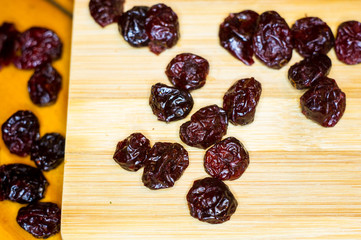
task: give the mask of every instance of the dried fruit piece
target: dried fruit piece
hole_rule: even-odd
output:
[[[15,27],[15,25],[11,23],[4,22],[0,27],[0,69],[4,66],[6,66],[10,64],[14,59],[17,46],[17,38],[18,38],[20,34]]]
[[[223,136],[227,133],[228,122],[226,112],[222,109],[215,105],[211,105],[200,109],[192,115],[191,120],[181,125],[180,130],[180,137],[183,142],[190,146],[196,147],[200,148],[205,149],[212,145],[221,140]]]
[[[279,69],[288,63],[292,56],[292,50],[293,48],[291,31],[285,20],[275,11],[268,11],[261,14],[259,18],[259,22],[254,35],[253,40],[253,49],[255,54],[258,59],[270,68]]]
[[[214,146],[207,150],[204,159],[204,167],[207,173],[213,177],[222,180],[234,180],[239,178],[244,172],[247,168],[249,164],[249,155],[247,151],[239,140],[233,137],[229,137],[217,143]]]
[[[16,220],[19,225],[25,230],[37,238],[47,238],[59,232],[60,231],[61,215],[61,211],[57,204],[49,202],[36,202],[38,203],[28,205],[28,206],[20,208]]]
[[[208,177],[203,179],[197,180],[194,182],[192,187],[189,191],[187,195],[188,206],[190,211],[190,215],[199,220],[205,222],[213,224],[217,224],[222,223],[229,220],[236,210],[238,205],[237,201],[232,193],[229,189],[228,186],[218,179]]]
[[[3,123],[2,128],[2,137],[6,146],[7,146],[10,152],[23,157],[27,156],[30,152],[32,144],[40,138],[39,131],[39,122],[36,116],[30,111],[22,111],[18,111],[8,118],[8,120]]]
[[[89,5],[90,14],[95,21],[96,22],[102,27],[104,27],[110,24],[118,21],[119,16],[121,16],[123,12],[123,7],[125,0],[90,0]]]
[[[261,85],[258,81],[253,78],[247,78],[239,80],[231,86],[225,94],[223,98],[223,107],[227,114],[229,121],[236,125],[245,125],[253,122],[256,110],[257,105],[259,101],[262,90]]]
[[[255,12],[251,10],[247,10],[237,13],[231,13],[224,21],[220,26],[219,31],[219,37],[221,46],[224,48],[235,57],[247,65],[251,65],[255,62],[252,57],[253,55],[253,36],[257,26],[257,22],[259,15]]]
[[[336,55],[338,59],[346,64],[352,65],[361,63],[361,23],[356,21],[348,21],[343,23],[338,27],[335,46]]]
[[[168,188],[174,186],[175,181],[179,179],[189,164],[188,152],[184,149],[182,145],[176,143],[156,142],[149,153],[149,157],[145,164],[142,180],[145,186],[153,190]]]
[[[123,169],[130,171],[138,171],[144,164],[148,157],[149,152],[151,148],[150,146],[150,142],[143,134],[139,133],[133,133],[127,138],[122,141],[118,142],[113,158]]]

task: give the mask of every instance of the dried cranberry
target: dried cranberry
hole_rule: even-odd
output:
[[[296,21],[292,28],[292,33],[294,41],[294,46],[296,50],[300,55],[304,57],[308,57],[316,53],[327,54],[334,45],[334,37],[332,32],[329,26],[318,17],[306,17]]]
[[[251,10],[247,10],[237,13],[231,13],[224,21],[220,26],[219,31],[219,37],[221,46],[224,48],[235,57],[247,65],[251,65],[255,62],[252,57],[253,55],[253,36],[256,29],[259,15],[255,12]]]
[[[149,103],[151,107],[153,112],[158,118],[158,120],[167,122],[179,120],[185,118],[193,108],[193,99],[190,93],[186,90],[178,89],[179,88],[170,87],[166,85],[161,83],[156,83],[158,84],[153,85],[151,89],[151,95],[149,99]]]
[[[151,148],[150,146],[150,142],[143,134],[139,133],[133,133],[127,138],[122,141],[118,142],[113,158],[123,169],[130,171],[138,171],[144,164],[148,156],[149,152]]]
[[[149,10],[147,14],[146,23],[146,31],[150,40],[149,47],[150,51],[158,55],[159,54],[168,48],[175,46],[180,36],[179,29],[178,16],[172,9],[164,4],[157,4],[152,6]]]
[[[335,47],[336,55],[338,59],[346,64],[352,65],[356,64],[361,63],[361,23],[356,21],[349,21],[341,24],[338,28],[336,39]]]
[[[275,11],[267,11],[260,15],[259,20],[258,26],[256,29],[253,39],[253,49],[257,58],[269,67],[275,69],[279,69],[288,63],[292,56],[292,52],[293,48],[291,31],[285,20]]]
[[[30,111],[22,111],[20,110],[13,114],[7,121],[3,123],[2,128],[2,137],[6,146],[7,146],[10,152],[23,157],[27,156],[30,152],[32,144],[40,138],[39,131],[39,122],[36,116]]]
[[[90,0],[89,5],[90,14],[95,21],[96,22],[102,27],[104,27],[112,23],[117,22],[120,15],[122,15],[123,11],[123,7],[125,0]]]
[[[28,205],[28,206],[20,208],[16,219],[18,224],[25,230],[37,238],[47,238],[59,232],[60,231],[61,215],[61,211],[57,204],[49,202],[39,202],[37,203]]]
[[[200,109],[192,115],[191,120],[181,125],[180,130],[180,137],[183,142],[190,146],[196,147],[200,148],[205,149],[212,145],[221,140],[223,136],[227,133],[228,122],[226,112],[222,109],[215,105],[211,105]]]
[[[174,186],[175,182],[180,178],[185,170],[189,164],[188,152],[184,149],[182,145],[176,143],[156,142],[149,153],[149,157],[145,164],[142,180],[145,186],[153,190],[168,188]]]
[[[32,167],[27,165],[21,164],[9,164],[0,166],[0,201],[4,200],[8,200],[20,203],[29,203],[37,201],[43,198],[45,190],[48,185],[47,181],[40,169]]]
[[[192,187],[189,191],[187,195],[188,206],[190,211],[191,216],[201,221],[213,224],[217,224],[222,223],[229,220],[236,210],[238,205],[237,201],[232,193],[229,189],[228,186],[218,179],[208,177],[203,179],[197,180],[194,182]]]
[[[15,25],[11,23],[4,22],[0,27],[0,69],[4,66],[6,66],[10,64],[14,59],[17,46],[17,38],[18,38],[20,34],[15,27]]]
[[[288,72],[288,78],[291,83],[295,88],[299,89],[303,89],[311,87],[319,79],[328,75],[330,71],[332,64],[331,59],[325,55],[321,54],[318,54],[307,57],[303,60],[291,66]]]

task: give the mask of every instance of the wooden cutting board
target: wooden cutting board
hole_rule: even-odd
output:
[[[296,52],[288,65],[280,70],[269,69],[257,61],[252,67],[246,66],[228,54],[218,43],[218,26],[229,13],[252,9],[260,13],[267,10],[277,10],[291,26],[296,20],[305,16],[318,16],[329,24],[334,33],[341,22],[348,20],[360,20],[361,1],[311,0],[294,1],[188,0],[163,0],[179,15],[181,34],[181,39],[175,47],[157,56],[149,52],[148,48],[136,49],[131,47],[119,36],[116,23],[102,30],[89,16],[88,0],[77,0],[75,4],[70,81],[66,157],[64,179],[62,233],[64,239],[248,239],[361,239],[361,152],[361,65],[347,66],[338,61],[333,50],[329,54],[334,64],[330,74],[347,95],[347,107],[344,117],[334,128],[326,129],[305,118],[300,112],[299,99],[303,92],[293,88],[287,80],[287,71],[290,66],[301,59]],[[238,79],[253,76],[262,83],[263,91],[254,122],[246,126],[229,126],[227,136],[237,137],[246,147],[250,153],[250,166],[241,178],[227,183],[238,200],[239,206],[231,220],[223,224],[213,225],[201,222],[190,216],[185,197],[194,180],[207,177],[203,167],[204,151],[184,145],[178,137],[179,127],[185,120],[167,124],[156,120],[148,104],[148,100],[151,86],[158,82],[169,84],[164,72],[166,65],[177,53],[190,52],[206,57],[210,63],[210,73],[205,87],[192,92],[195,103],[192,114],[200,108],[210,104],[222,105],[223,94]],[[190,164],[181,179],[170,189],[152,191],[143,186],[141,179],[142,171],[131,173],[120,168],[112,159],[116,143],[134,132],[142,132],[154,143],[158,141],[181,142],[189,152]],[[135,5],[153,5],[158,1],[142,0],[127,0],[125,7],[126,11]]]

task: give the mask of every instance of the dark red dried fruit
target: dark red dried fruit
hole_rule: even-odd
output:
[[[25,230],[37,238],[47,238],[59,232],[60,231],[61,215],[61,211],[57,204],[49,202],[39,202],[37,203],[28,205],[28,206],[20,208],[16,220],[19,225]]]
[[[253,122],[256,110],[257,105],[259,101],[262,90],[261,85],[258,81],[253,78],[247,78],[239,80],[231,86],[225,94],[223,98],[223,107],[227,114],[229,121],[236,125],[245,125]]]
[[[229,189],[228,186],[218,179],[208,177],[194,182],[192,187],[189,191],[187,195],[188,206],[190,211],[190,215],[199,220],[205,222],[213,224],[217,224],[222,223],[229,220],[236,210],[238,205],[237,201],[232,193]]]
[[[346,107],[346,96],[344,92],[337,86],[335,80],[325,77],[323,77],[317,81],[317,84],[304,93],[300,100],[302,112],[306,117],[318,123],[324,127],[331,127],[335,126],[342,117]]]
[[[307,57],[303,60],[291,66],[288,72],[288,78],[291,83],[295,88],[300,89],[304,89],[313,86],[315,82],[319,79],[328,75],[330,71],[332,64],[331,59],[325,55],[321,54],[318,54]]]
[[[96,22],[102,27],[104,27],[110,24],[118,21],[119,16],[121,16],[123,12],[123,7],[125,0],[90,0],[89,5],[90,14],[95,21]]]
[[[55,68],[53,68],[51,64],[47,63],[36,68],[34,73],[28,82],[28,90],[30,97],[31,101],[35,104],[39,106],[46,106],[51,105],[55,103],[57,99],[62,86],[62,78]]]
[[[168,188],[174,186],[175,181],[179,179],[189,164],[188,152],[184,149],[182,145],[176,143],[156,142],[149,153],[149,157],[145,164],[142,180],[145,186],[153,190]]]
[[[296,21],[292,28],[292,33],[294,41],[294,46],[296,50],[300,55],[304,57],[308,57],[316,53],[325,54],[325,56],[334,45],[334,37],[332,32],[329,26],[318,17],[306,17]]]
[[[361,63],[361,23],[356,21],[348,21],[341,24],[338,28],[336,39],[335,47],[336,55],[338,59],[346,64],[352,65]]]
[[[40,135],[39,134],[39,122],[36,116],[30,111],[22,111],[20,110],[13,114],[8,120],[3,123],[2,128],[2,137],[6,146],[7,146],[11,153],[24,157],[28,155],[34,142],[39,139]]]
[[[253,55],[253,36],[256,29],[259,15],[255,12],[251,10],[247,10],[237,13],[231,13],[224,21],[220,26],[219,31],[219,37],[221,46],[224,48],[235,57],[247,65],[251,65],[255,62],[252,57]]]
[[[285,20],[275,11],[267,11],[260,15],[259,20],[258,26],[255,32],[253,39],[253,49],[255,54],[258,59],[270,68],[279,69],[288,63],[292,56],[292,52],[293,48],[291,31]]]
[[[48,171],[53,169],[60,165],[64,161],[65,142],[65,138],[61,134],[55,133],[48,133],[43,136],[40,140],[35,142],[32,147],[31,152],[31,160],[34,161],[38,168],[44,171]]]
[[[191,120],[181,125],[180,130],[180,137],[183,142],[190,146],[196,147],[200,148],[205,149],[212,145],[221,140],[223,136],[227,133],[228,122],[226,112],[221,108],[216,105],[211,105],[200,109],[192,115]]]
[[[122,141],[118,142],[113,158],[123,169],[130,171],[138,171],[144,164],[148,157],[149,152],[151,149],[150,142],[143,134],[139,133],[133,133],[127,138]]]
[[[153,85],[151,89],[151,94],[149,99],[149,103],[152,109],[153,113],[157,116],[158,120],[167,122],[179,120],[185,118],[193,108],[193,99],[191,95],[188,91],[173,87],[170,87],[166,85],[161,83],[156,83],[158,84]]]
[[[21,164],[9,164],[0,166],[0,201],[4,200],[8,200],[20,203],[29,203],[37,201],[43,198],[45,190],[48,185],[47,181],[40,169],[32,167],[27,165]]]
[[[4,66],[6,66],[10,64],[14,59],[17,47],[17,38],[18,38],[20,34],[15,27],[15,25],[11,23],[4,22],[0,27],[0,69]]]
[[[175,46],[180,36],[179,29],[178,16],[172,9],[164,4],[157,4],[152,6],[149,10],[147,14],[146,23],[146,31],[150,40],[149,47],[150,51],[158,55],[159,54],[168,48]]]

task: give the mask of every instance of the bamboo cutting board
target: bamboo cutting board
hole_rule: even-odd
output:
[[[157,56],[144,49],[131,48],[119,35],[115,24],[102,29],[90,18],[87,0],[77,0],[75,4],[70,83],[66,153],[63,198],[62,235],[65,240],[74,239],[283,239],[361,239],[361,149],[361,65],[347,66],[338,61],[333,50],[329,54],[333,62],[330,77],[335,79],[347,96],[347,108],[343,118],[334,128],[325,129],[305,118],[300,112],[299,99],[303,92],[293,88],[287,80],[288,67],[302,58],[295,52],[289,65],[280,70],[269,69],[257,61],[252,67],[247,67],[227,53],[218,43],[218,26],[229,13],[252,9],[260,13],[267,10],[277,10],[291,26],[296,20],[305,16],[318,16],[329,24],[334,33],[341,22],[348,20],[360,20],[361,1],[311,0],[294,1],[188,0],[163,0],[179,15],[181,34],[181,39],[175,47]],[[263,91],[254,122],[246,126],[229,126],[227,136],[234,136],[244,143],[250,154],[250,166],[241,178],[227,183],[239,202],[237,211],[228,222],[218,225],[203,223],[190,216],[185,197],[194,180],[207,177],[203,167],[203,156],[205,151],[187,146],[181,142],[178,135],[179,127],[185,120],[167,124],[157,121],[148,104],[148,100],[151,86],[158,82],[169,84],[164,72],[166,65],[177,53],[191,52],[207,58],[210,63],[210,73],[205,87],[192,92],[195,104],[191,114],[204,106],[212,104],[222,105],[223,94],[238,79],[253,76],[262,83]],[[180,142],[184,145],[190,156],[190,165],[180,180],[170,189],[152,191],[143,186],[141,180],[142,171],[131,173],[120,168],[112,159],[116,143],[134,132],[142,132],[154,143],[158,141]],[[154,5],[157,1],[143,0],[127,0],[125,7],[126,11],[135,5]]]

